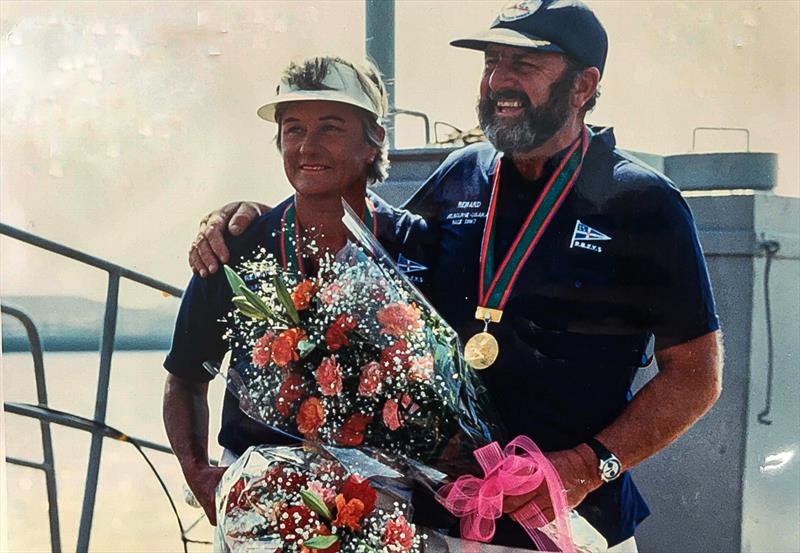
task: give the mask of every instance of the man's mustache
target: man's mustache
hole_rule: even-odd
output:
[[[512,90],[497,91],[499,92],[490,91],[488,95],[488,99],[494,102],[501,100],[516,100],[520,102],[522,107],[526,108],[530,106],[530,101],[527,95],[520,91]]]

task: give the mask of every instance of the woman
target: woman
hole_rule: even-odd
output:
[[[384,128],[380,124],[386,112],[386,92],[377,70],[370,65],[360,66],[336,57],[318,57],[288,67],[274,97],[258,110],[259,117],[278,124],[277,144],[283,159],[285,172],[296,193],[259,219],[238,237],[226,236],[226,245],[231,253],[229,264],[235,266],[261,249],[274,254],[289,269],[313,272],[322,253],[338,251],[346,242],[346,232],[342,222],[342,198],[365,220],[392,256],[402,255],[420,261],[425,227],[423,219],[391,207],[376,196],[367,194],[367,184],[384,179],[388,162]],[[208,419],[207,388],[212,376],[202,366],[206,360],[220,361],[229,345],[222,337],[226,326],[220,322],[232,308],[230,287],[221,271],[207,278],[193,277],[182,299],[171,349],[163,365],[169,371],[164,398],[164,420],[169,438],[188,483],[213,525],[215,521],[214,493],[223,469],[209,465],[207,449]],[[237,399],[227,391],[224,402],[219,442],[224,449],[223,461],[230,461],[253,444],[288,444],[288,439],[250,420],[240,411]],[[302,236],[312,237],[317,248],[312,255],[298,245]]]

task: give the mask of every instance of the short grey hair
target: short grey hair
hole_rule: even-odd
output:
[[[368,60],[357,64],[336,56],[319,56],[310,58],[298,63],[292,62],[284,71],[283,80],[300,90],[320,90],[326,87],[322,84],[333,62],[343,64],[354,70],[362,88],[372,102],[380,116],[378,117],[361,108],[355,107],[363,128],[365,142],[378,152],[373,161],[367,169],[367,179],[369,184],[383,181],[387,178],[389,164],[387,139],[381,122],[388,112],[388,97],[384,83],[376,66]],[[281,151],[281,121],[285,106],[278,105],[276,113],[279,129],[275,139],[279,151]]]

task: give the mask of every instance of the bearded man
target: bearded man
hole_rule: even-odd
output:
[[[503,9],[488,31],[450,44],[485,52],[478,110],[480,124],[489,142],[467,147],[451,154],[405,205],[440,231],[436,267],[430,267],[431,301],[472,350],[474,360],[511,436],[528,435],[545,451],[564,482],[569,504],[594,525],[617,553],[637,550],[633,531],[649,512],[628,471],[678,438],[712,406],[721,392],[722,356],[719,326],[705,263],[690,210],[673,184],[664,176],[617,150],[612,129],[585,126],[584,117],[594,106],[607,55],[607,33],[592,11],[577,0],[526,0]],[[190,264],[203,275],[227,258],[220,229],[240,230],[262,205],[236,202],[209,216],[190,254]],[[526,536],[505,517],[499,521],[494,543],[521,547],[530,546]],[[540,489],[528,495],[506,499],[505,512],[512,512],[533,500],[546,512],[550,509],[546,492]],[[660,371],[634,396],[630,387],[638,369],[649,365],[655,357]]]

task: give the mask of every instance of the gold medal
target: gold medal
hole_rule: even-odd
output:
[[[485,369],[492,365],[498,357],[499,351],[499,345],[496,339],[489,333],[485,331],[472,336],[467,342],[465,346],[464,353],[466,362],[473,368],[479,370]]]

